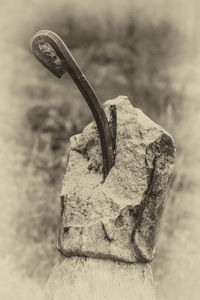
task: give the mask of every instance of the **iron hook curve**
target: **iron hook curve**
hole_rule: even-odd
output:
[[[56,76],[60,79],[64,73],[68,72],[71,76],[77,86],[82,94],[90,109],[96,122],[100,138],[102,152],[103,164],[103,179],[105,180],[110,170],[114,164],[115,152],[114,145],[115,145],[108,121],[102,105],[98,99],[95,93],[83,72],[75,60],[70,51],[62,39],[55,33],[51,31],[47,30],[41,30],[36,33],[32,38],[31,43],[31,49],[35,57],[48,69]]]

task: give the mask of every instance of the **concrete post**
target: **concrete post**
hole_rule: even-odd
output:
[[[155,249],[155,243],[161,215],[163,210],[164,199],[169,186],[170,177],[173,169],[175,149],[172,137],[164,130],[152,121],[140,110],[133,107],[127,97],[121,96],[115,99],[107,101],[103,106],[109,120],[109,109],[110,105],[116,105],[117,115],[117,134],[115,163],[104,182],[102,180],[102,158],[99,137],[96,125],[93,121],[84,129],[82,134],[71,137],[71,151],[61,194],[61,218],[58,242],[58,248],[60,255],[58,262],[53,269],[47,284],[46,300],[53,300],[86,300],[120,299],[151,300],[155,299],[152,274],[150,264],[154,257]]]

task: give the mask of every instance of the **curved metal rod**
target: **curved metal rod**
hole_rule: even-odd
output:
[[[103,162],[103,175],[105,179],[114,163],[114,148],[113,143],[112,136],[107,118],[102,106],[91,86],[86,78],[84,74],[78,65],[67,47],[60,37],[56,34],[48,30],[41,30],[34,35],[31,41],[31,48],[33,53],[38,60],[57,77],[60,78],[65,72],[69,72],[74,81],[82,94],[92,112],[98,128],[101,143]]]

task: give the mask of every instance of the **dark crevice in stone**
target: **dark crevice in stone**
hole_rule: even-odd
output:
[[[63,194],[60,198],[61,202],[61,212],[60,217],[62,218],[64,211],[64,203],[65,197]]]
[[[110,235],[108,234],[104,224],[105,223],[101,222],[102,224],[102,228],[104,233],[105,239],[109,241],[110,242],[112,242],[114,240],[108,236]]]

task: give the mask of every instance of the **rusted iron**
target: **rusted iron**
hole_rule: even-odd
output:
[[[68,72],[71,76],[82,94],[88,105],[93,115],[97,125],[101,143],[103,162],[103,174],[104,180],[108,174],[114,163],[116,138],[116,109],[113,107],[111,107],[111,118],[110,125],[103,108],[95,93],[87,79],[77,63],[69,50],[61,38],[56,34],[48,30],[41,30],[34,35],[31,42],[31,48],[33,53],[38,60],[57,77],[61,78],[64,73]]]
[[[114,158],[115,160],[116,150],[116,138],[117,124],[117,120],[116,105],[111,105],[110,108],[110,127],[112,138],[113,148],[114,154]]]

